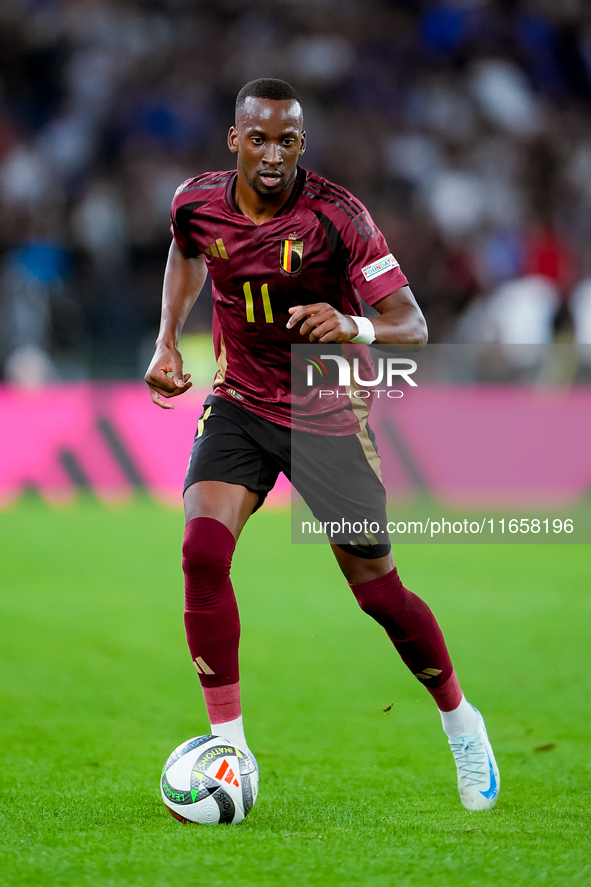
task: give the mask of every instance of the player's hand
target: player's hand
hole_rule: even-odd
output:
[[[159,345],[144,378],[150,389],[152,400],[155,404],[164,409],[174,409],[174,405],[166,401],[185,392],[191,387],[190,374],[183,374],[183,361],[181,353],[175,348]]]
[[[335,308],[327,303],[318,303],[310,305],[290,307],[289,312],[292,316],[286,325],[288,329],[293,328],[298,322],[302,321],[299,331],[301,336],[306,336],[311,343],[327,343],[334,342],[339,343],[348,341],[355,337],[358,332],[357,325],[350,317],[341,313]]]

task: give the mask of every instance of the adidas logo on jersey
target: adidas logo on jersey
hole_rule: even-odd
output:
[[[204,249],[204,253],[211,256],[224,259],[228,259],[228,255],[225,248],[222,238],[218,238],[216,241]]]

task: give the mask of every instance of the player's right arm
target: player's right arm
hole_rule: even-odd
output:
[[[190,374],[183,374],[183,363],[182,356],[178,349],[178,343],[185,321],[203,286],[207,275],[207,269],[204,257],[200,255],[194,258],[187,258],[173,239],[169,252],[164,278],[160,329],[156,343],[156,351],[144,378],[150,389],[153,402],[164,409],[174,409],[169,399],[185,392],[191,387]]]

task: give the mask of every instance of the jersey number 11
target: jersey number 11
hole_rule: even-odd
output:
[[[246,318],[248,323],[254,323],[255,321],[253,296],[250,281],[243,284],[246,306]],[[273,323],[274,319],[267,284],[263,284],[261,288],[261,294],[264,313],[266,323]]]

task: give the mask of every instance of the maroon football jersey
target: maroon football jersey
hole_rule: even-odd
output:
[[[371,306],[408,283],[365,207],[345,189],[299,167],[291,197],[276,215],[258,226],[242,213],[233,199],[236,171],[205,173],[180,185],[172,204],[172,232],[176,243],[186,257],[204,255],[212,281],[214,346],[219,369],[213,382],[216,393],[275,423],[292,426],[290,346],[307,342],[299,333],[300,324],[288,331],[289,307],[327,301],[343,314],[362,315],[360,297]],[[328,404],[326,400],[302,408],[308,428],[314,411],[331,411],[334,433],[355,432],[360,428],[347,397]]]

